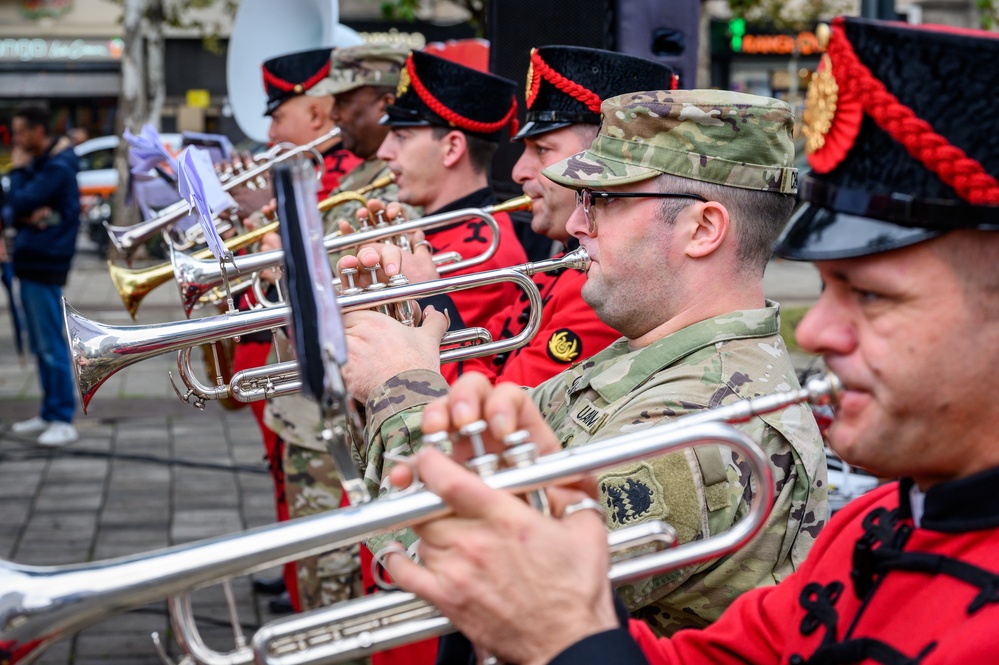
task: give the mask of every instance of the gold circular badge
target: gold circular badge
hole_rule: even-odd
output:
[[[802,130],[806,138],[806,153],[811,154],[817,152],[825,145],[826,137],[830,130],[836,113],[839,91],[838,85],[832,73],[832,64],[827,53],[821,59],[819,68],[812,77],[806,96]]]
[[[547,346],[548,355],[554,360],[558,362],[568,364],[573,362],[581,354],[581,339],[573,331],[564,328],[556,331],[552,335],[548,341]]]

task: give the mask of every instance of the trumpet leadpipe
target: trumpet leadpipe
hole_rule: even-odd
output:
[[[114,226],[104,223],[112,243],[116,248],[129,262],[137,247],[145,242],[157,233],[168,228],[187,215],[191,211],[187,201],[179,201],[161,211],[157,217],[126,227]],[[335,127],[329,132],[307,144],[279,153],[267,162],[228,179],[221,187],[226,191],[254,180],[261,174],[275,165],[296,156],[309,151],[339,135],[339,128]]]
[[[84,412],[98,389],[113,374],[137,362],[160,355],[224,338],[268,330],[285,325],[290,315],[290,307],[285,305],[243,312],[228,313],[206,318],[151,325],[113,326],[87,319],[64,300],[63,310],[73,369]],[[520,347],[531,339],[540,325],[541,301],[538,289],[529,276],[539,272],[568,267],[585,269],[589,260],[584,249],[580,248],[560,258],[525,264],[520,266],[446,278],[429,282],[401,285],[337,298],[342,312],[373,308],[503,281],[514,283],[526,293],[531,307],[528,325],[512,338],[442,352],[441,361],[446,362],[494,354]],[[224,392],[212,389],[217,394]]]
[[[242,574],[248,574],[291,560],[350,545],[378,535],[447,515],[450,509],[439,497],[427,491],[385,498],[353,507],[144,554],[83,565],[39,567],[0,562],[0,654],[13,662],[31,662],[51,643],[110,615]],[[730,426],[717,423],[703,423],[695,427],[676,428],[676,423],[618,437],[614,446],[608,442],[572,449],[574,454],[554,465],[544,456],[531,466],[500,471],[485,481],[495,488],[520,493],[576,481],[582,477],[688,446],[721,443],[737,450],[750,464],[759,481],[760,491],[754,494],[750,515],[733,530],[740,535],[727,537],[724,542],[741,542],[763,524],[773,494],[766,457],[758,447]],[[251,650],[245,647],[230,654],[232,664],[253,662]]]
[[[452,272],[481,264],[493,256],[499,247],[499,227],[492,213],[521,209],[530,206],[530,197],[522,196],[490,207],[462,209],[382,226],[370,227],[363,231],[342,235],[337,231],[326,235],[322,241],[326,252],[331,254],[354,249],[364,244],[381,241],[418,230],[428,231],[469,219],[482,219],[490,228],[491,241],[479,255],[452,263],[440,269],[442,273]],[[180,252],[171,251],[171,258],[178,287],[185,310],[189,315],[199,297],[224,281],[224,276],[231,278],[245,272],[256,272],[278,266],[285,260],[283,248],[236,258],[231,265],[221,265],[216,261],[196,260]]]

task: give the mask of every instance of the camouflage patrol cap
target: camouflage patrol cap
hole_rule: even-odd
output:
[[[399,73],[406,60],[409,50],[388,45],[361,44],[353,47],[334,49],[330,57],[331,66],[327,76],[307,93],[316,96],[341,94],[365,86],[397,88],[400,77]]]
[[[792,140],[793,115],[787,103],[772,98],[716,90],[663,90],[630,93],[607,99],[601,106],[601,128],[590,148],[543,170],[543,174],[558,184],[571,188],[616,186],[643,181],[664,173],[731,187],[791,194],[797,192],[798,170],[793,167],[794,151]]]

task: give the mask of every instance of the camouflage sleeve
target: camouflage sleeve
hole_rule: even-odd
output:
[[[408,455],[414,454],[418,450],[422,424],[422,407],[437,398],[447,394],[448,386],[440,374],[426,370],[409,370],[394,377],[373,390],[365,406],[367,417],[365,436],[367,446],[364,481],[372,496],[383,496],[388,492],[387,475],[393,463],[385,459],[386,452]],[[409,529],[370,538],[368,548],[375,553],[390,541],[398,540],[408,547],[415,541],[415,537]]]
[[[726,555],[618,589],[633,615],[646,621],[658,635],[670,635],[682,628],[703,627],[718,619],[724,609],[745,591],[779,582],[801,562],[799,550],[807,551],[819,529],[824,515],[824,499],[813,495],[824,492],[824,481],[816,490],[813,478],[809,478],[795,450],[781,432],[757,418],[737,426],[766,451],[773,469],[776,494],[772,509],[759,534],[747,545]],[[676,528],[681,543],[717,536],[747,516],[754,492],[754,482],[747,463],[719,445],[674,453],[600,476],[598,484],[600,496],[608,510],[608,526],[615,529],[648,519],[663,519]]]

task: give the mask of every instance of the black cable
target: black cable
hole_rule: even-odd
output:
[[[0,452],[0,463],[7,461],[25,461],[63,457],[87,458],[120,460],[156,464],[166,466],[175,466],[231,472],[236,472],[256,474],[270,474],[269,470],[264,466],[234,465],[206,462],[199,462],[183,459],[158,457],[153,455],[132,454],[73,448],[69,449],[62,448],[42,449],[35,447],[26,447],[19,450]]]

